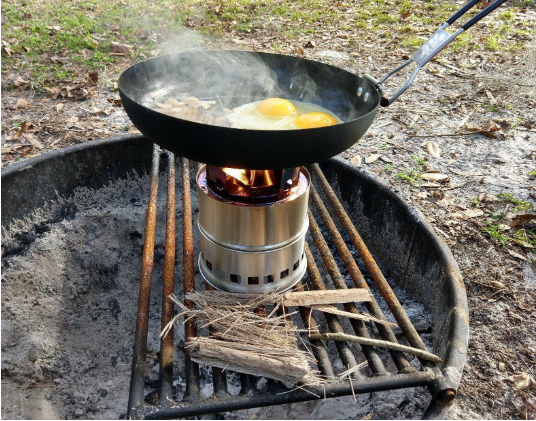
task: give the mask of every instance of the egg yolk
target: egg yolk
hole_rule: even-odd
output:
[[[275,118],[285,117],[296,113],[296,109],[292,103],[287,100],[279,98],[271,98],[263,101],[258,105],[257,109],[258,113],[266,117],[270,117]]]
[[[296,126],[300,129],[316,128],[334,125],[338,123],[333,117],[328,114],[320,112],[311,112],[313,113],[303,114],[296,118],[294,122]]]

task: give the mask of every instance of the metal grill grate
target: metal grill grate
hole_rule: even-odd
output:
[[[372,377],[355,370],[351,375],[351,381],[341,381],[319,389],[314,388],[289,390],[278,382],[271,382],[267,392],[255,393],[255,377],[240,374],[241,390],[237,397],[228,393],[226,373],[221,369],[212,367],[214,399],[203,400],[200,395],[199,366],[185,354],[185,366],[186,392],[182,401],[178,402],[173,399],[173,331],[161,340],[158,400],[156,406],[144,403],[145,373],[150,297],[155,237],[159,166],[161,155],[167,155],[167,198],[163,298],[174,292],[175,258],[175,155],[154,146],[152,162],[143,257],[128,411],[128,417],[149,419],[180,418],[288,403],[385,390],[423,386],[427,385],[436,405],[452,401],[456,394],[455,389],[443,375],[436,364],[421,360],[418,371],[410,364],[405,354],[390,349],[389,353],[397,372],[388,372],[376,347],[362,345],[361,350],[368,363]],[[427,350],[424,344],[319,167],[316,163],[311,168],[315,187],[311,185],[310,231],[313,241],[311,245],[306,245],[307,270],[309,287],[316,289],[326,289],[318,265],[323,263],[334,285],[338,290],[348,287],[317,221],[321,221],[356,288],[369,288],[364,276],[320,195],[320,190],[363,261],[366,268],[410,345],[415,348]],[[182,263],[184,267],[183,288],[185,293],[194,292],[194,250],[190,182],[190,162],[183,158],[181,163],[182,175],[183,254]],[[318,340],[310,340],[310,348],[314,353],[321,375],[335,377],[332,363],[323,342]],[[337,341],[335,345],[343,365],[349,369],[357,364],[354,348],[347,343]],[[356,336],[371,338],[373,330],[361,320],[349,319]],[[389,326],[375,322],[375,328],[382,340],[397,343],[397,338]],[[330,332],[343,332],[343,328],[337,315],[323,313]],[[172,319],[174,310],[170,300],[164,299],[162,305],[162,328]],[[316,329],[316,323],[309,308],[298,308],[305,328]],[[378,302],[374,299],[365,305],[371,315],[379,319],[386,319]],[[185,340],[197,335],[195,321],[188,321],[185,326]],[[346,312],[358,313],[356,304],[344,304]],[[310,247],[316,247],[322,261],[316,262]],[[298,283],[297,290],[304,289],[303,283]],[[185,305],[192,307],[193,303],[186,301]]]

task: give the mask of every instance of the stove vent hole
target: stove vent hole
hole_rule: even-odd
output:
[[[293,266],[293,271],[296,271],[299,267],[299,262],[300,264],[299,260],[295,262]]]
[[[206,260],[206,265],[209,270],[212,271],[212,263],[210,261]]]
[[[220,269],[217,269],[216,271],[216,275],[221,279],[225,279],[225,274],[226,276],[225,272]]]
[[[289,269],[285,269],[287,270],[282,271],[280,275],[280,279],[282,279],[286,278],[289,274]]]
[[[248,284],[259,284],[259,277],[248,277]]]
[[[264,284],[273,283],[275,279],[275,277],[272,273],[271,275],[265,276],[264,279]]]
[[[241,277],[240,275],[232,274],[230,276],[230,280],[235,283],[241,283]]]

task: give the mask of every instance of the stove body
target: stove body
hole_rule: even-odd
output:
[[[293,287],[305,275],[307,264],[304,252],[305,238],[309,226],[307,214],[310,180],[309,174],[305,168],[298,168],[275,171],[253,170],[239,170],[207,166],[203,166],[196,177],[199,203],[198,225],[201,241],[201,252],[198,259],[200,271],[205,280],[214,287],[221,290],[240,293],[260,293],[268,291],[283,291]]]

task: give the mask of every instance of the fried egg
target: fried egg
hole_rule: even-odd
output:
[[[297,128],[302,129],[315,128],[336,125],[337,123],[336,119],[330,115],[326,113],[322,112],[310,112],[312,113],[303,114],[297,117],[294,122]]]
[[[254,130],[288,130],[314,128],[328,126],[343,123],[336,115],[321,107],[310,103],[289,101],[281,98],[270,98],[263,101],[258,101],[240,106],[234,109],[232,113],[227,115],[233,127]]]

